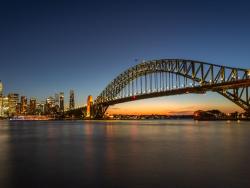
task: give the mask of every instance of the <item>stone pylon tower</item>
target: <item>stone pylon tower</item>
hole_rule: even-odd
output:
[[[87,118],[91,118],[93,115],[93,97],[90,95],[89,94],[87,101],[87,112],[86,116]]]

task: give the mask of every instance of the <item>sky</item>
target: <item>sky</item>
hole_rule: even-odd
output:
[[[9,0],[0,0],[0,79],[4,83],[4,93],[14,92],[31,97],[36,97],[41,100],[60,91],[65,92],[66,104],[70,88],[75,91],[77,105],[83,105],[86,101],[88,95],[98,96],[108,83],[123,71],[136,64],[136,59],[145,60],[167,58],[180,58],[198,60],[211,63],[250,69],[250,3],[246,1],[222,1],[214,0],[206,1],[182,0],[165,1],[155,0],[118,0],[114,1],[110,0],[102,1],[93,0],[89,1],[65,0],[19,0],[15,1]],[[240,110],[237,106],[217,94],[208,93],[204,95],[188,95],[156,98],[117,105],[110,107],[110,113],[121,113],[128,110],[132,113],[187,113],[197,109],[219,108],[226,111],[235,110]],[[141,111],[143,105],[146,110]]]

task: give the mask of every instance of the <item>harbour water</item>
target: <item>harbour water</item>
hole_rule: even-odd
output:
[[[53,187],[137,187],[165,187],[198,187],[217,188],[250,187],[250,122],[232,122],[221,121],[199,122],[191,120],[165,120],[161,121],[0,121],[0,188],[17,187],[48,188]]]

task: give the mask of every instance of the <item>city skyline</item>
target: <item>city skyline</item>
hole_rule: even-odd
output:
[[[143,3],[139,1],[110,1],[106,2],[88,1],[81,2],[76,1],[40,1],[36,4],[26,0],[21,2],[17,1],[2,2],[0,19],[3,26],[0,32],[1,45],[0,60],[1,64],[0,75],[5,87],[4,93],[17,93],[29,97],[36,97],[40,100],[64,90],[65,98],[69,99],[68,92],[73,87],[76,94],[75,105],[81,106],[86,103],[88,95],[93,95],[94,100],[109,82],[124,70],[144,60],[167,58],[181,58],[192,59],[217,64],[250,69],[250,56],[248,52],[250,45],[250,25],[248,19],[250,15],[248,8],[250,3],[243,1],[235,1],[229,2],[223,1],[217,2],[181,1],[177,2],[169,1],[148,1]],[[236,105],[214,93],[208,93],[204,95],[184,95],[173,97],[166,97],[150,99],[117,105],[110,108],[108,112],[117,113],[129,110],[135,113],[139,111],[144,114],[143,109],[151,109],[147,113],[156,112],[160,113],[181,112],[190,112],[190,110],[218,108],[224,111],[241,111]],[[65,106],[70,102],[65,99]],[[143,102],[144,108],[140,108]]]

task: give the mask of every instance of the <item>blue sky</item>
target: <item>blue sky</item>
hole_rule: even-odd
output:
[[[123,1],[119,0],[115,1],[62,1],[58,0],[30,1],[25,1],[0,0],[0,66],[0,78],[5,86],[5,93],[12,92],[17,92],[28,97],[35,96],[41,99],[60,91],[64,91],[68,95],[70,89],[75,89],[78,104],[84,103],[89,93],[96,97],[112,79],[120,73],[131,66],[136,64],[135,59],[184,58],[204,61],[212,63],[245,68],[250,68],[250,10],[250,3],[246,1],[169,1],[145,0]],[[164,99],[147,100],[148,104],[153,101]],[[179,100],[174,97],[171,101]],[[186,98],[181,96],[184,101]]]

